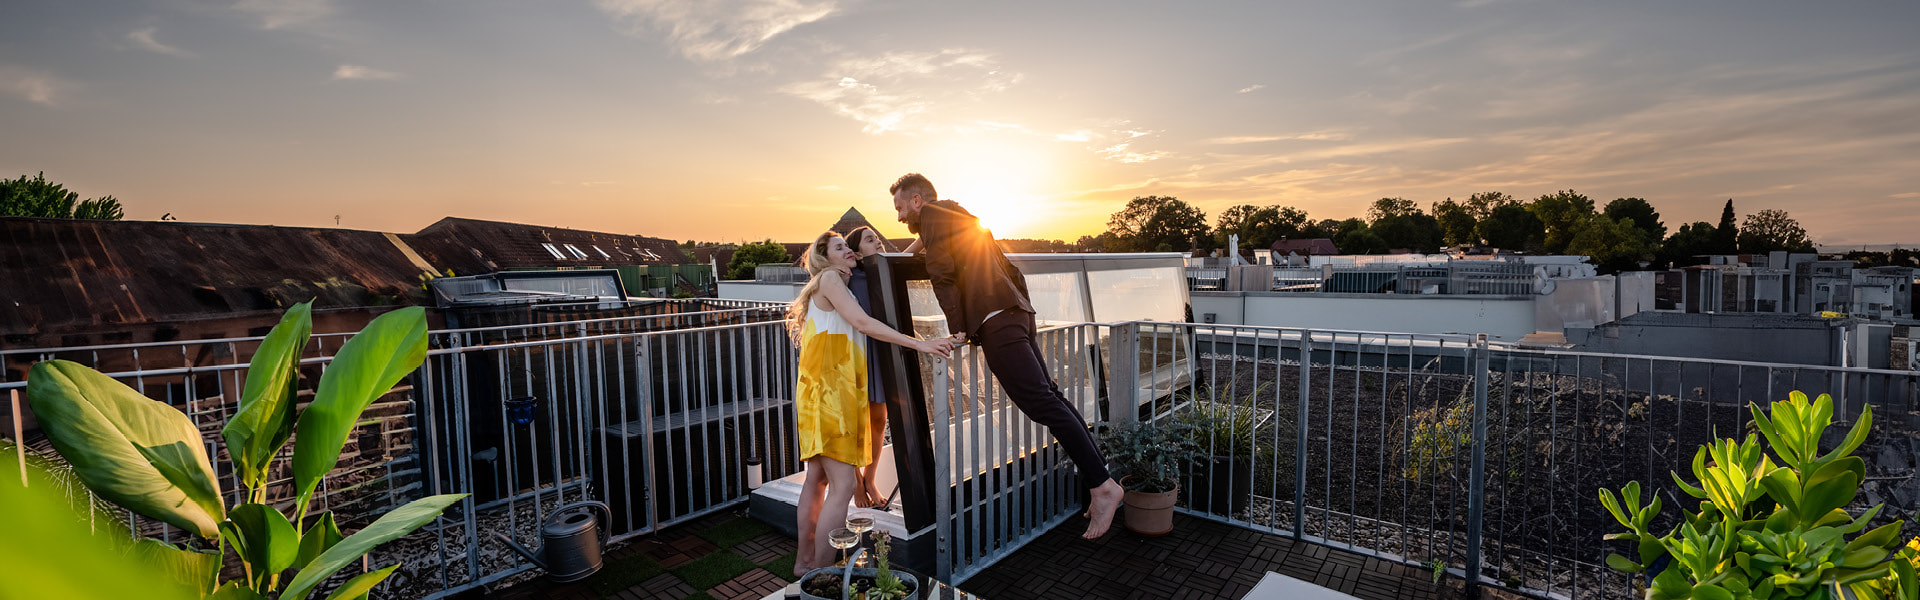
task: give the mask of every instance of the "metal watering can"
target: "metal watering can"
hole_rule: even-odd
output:
[[[598,524],[612,521],[608,504],[596,501],[586,501],[563,506],[551,513],[541,527],[542,546],[535,550],[528,550],[509,537],[497,532],[492,535],[546,571],[553,580],[561,583],[578,581],[594,574],[602,567],[602,551],[609,534]],[[597,521],[583,509],[591,509],[601,517]]]

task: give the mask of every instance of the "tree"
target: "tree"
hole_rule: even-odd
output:
[[[1650,261],[1654,258],[1653,249],[1653,239],[1630,218],[1610,218],[1604,215],[1596,215],[1588,220],[1569,243],[1566,253],[1590,257],[1601,273],[1608,274],[1637,269],[1641,261]]]
[[[1542,244],[1543,251],[1549,254],[1559,254],[1565,252],[1571,241],[1595,214],[1593,200],[1572,190],[1565,190],[1549,195],[1537,197],[1528,207],[1544,226],[1545,234]]]
[[[1109,228],[1120,248],[1109,247],[1110,251],[1136,252],[1147,251],[1183,251],[1210,246],[1210,237],[1204,212],[1174,197],[1146,196],[1134,198],[1120,211],[1113,214],[1109,221]]]
[[[1420,210],[1412,200],[1395,197],[1388,197],[1374,201],[1368,212],[1368,223],[1375,223],[1386,218],[1411,214],[1419,214]]]
[[[1343,254],[1384,254],[1392,248],[1382,237],[1370,230],[1366,222],[1356,218],[1351,218],[1338,223],[1337,228],[1331,239]]]
[[[1518,203],[1513,197],[1501,192],[1494,191],[1472,194],[1464,204],[1465,209],[1478,221],[1486,219],[1492,212],[1496,208]]]
[[[1773,251],[1784,251],[1800,253],[1811,253],[1817,251],[1804,228],[1785,211],[1776,209],[1766,209],[1747,215],[1739,230],[1737,239],[1740,253],[1761,254]]]
[[[1308,222],[1308,215],[1302,210],[1288,206],[1273,205],[1262,207],[1240,205],[1229,208],[1221,213],[1214,229],[1214,240],[1217,246],[1225,247],[1229,235],[1239,235],[1241,248],[1267,249],[1276,241],[1285,237],[1297,237]]]
[[[1639,198],[1617,198],[1605,207],[1603,214],[1612,219],[1628,218],[1632,220],[1637,228],[1648,234],[1649,239],[1656,241],[1666,238],[1667,230],[1658,213],[1647,200]]]
[[[1408,214],[1402,214],[1379,219],[1368,227],[1369,231],[1380,238],[1390,249],[1405,249],[1420,253],[1433,253],[1442,245],[1444,235],[1441,225],[1435,218],[1416,211]]]
[[[1448,199],[1433,204],[1433,214],[1444,234],[1444,241],[1447,245],[1478,244],[1479,238],[1475,231],[1479,218],[1474,215],[1467,205]]]
[[[1518,203],[1508,203],[1493,208],[1487,217],[1476,225],[1476,233],[1491,247],[1512,250],[1535,250],[1541,245],[1545,234],[1544,224],[1525,205]]]
[[[737,248],[727,266],[727,279],[738,280],[749,280],[755,278],[755,268],[761,264],[786,263],[792,260],[783,246],[768,239],[762,242],[745,244]]]
[[[1340,224],[1340,220],[1330,219],[1323,219],[1318,221],[1308,223],[1302,227],[1298,237],[1309,239],[1325,238],[1330,239],[1334,238]]]
[[[1739,251],[1738,242],[1738,229],[1735,223],[1736,219],[1732,199],[1728,199],[1725,205],[1713,239],[1713,243],[1709,249],[1711,254],[1734,254]]]
[[[1715,241],[1716,229],[1713,224],[1702,221],[1682,226],[1664,241],[1658,251],[1657,256],[1660,262],[1674,268],[1699,264],[1700,260],[1693,257],[1713,253]]]
[[[67,190],[62,185],[45,180],[43,171],[30,180],[24,175],[12,180],[0,180],[0,216],[9,216],[103,220],[120,220],[124,216],[120,203],[113,196],[104,196],[81,201],[78,193]]]

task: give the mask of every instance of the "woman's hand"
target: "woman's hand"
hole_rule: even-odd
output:
[[[945,338],[931,340],[916,340],[914,347],[918,351],[946,359],[950,358],[952,345],[951,341]]]

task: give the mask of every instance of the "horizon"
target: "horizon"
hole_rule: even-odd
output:
[[[0,148],[0,178],[44,173],[84,197],[119,197],[129,218],[413,232],[449,216],[698,241],[805,240],[853,206],[889,238],[907,237],[884,190],[900,173],[921,172],[1003,238],[1072,240],[1105,231],[1108,217],[1136,196],[1174,196],[1206,211],[1210,226],[1227,206],[1281,204],[1305,209],[1314,220],[1363,216],[1373,199],[1401,196],[1421,206],[1495,190],[1524,200],[1570,188],[1602,205],[1618,197],[1647,198],[1668,226],[1715,221],[1728,198],[1740,214],[1786,209],[1821,247],[1915,246],[1920,216],[1920,104],[1920,5],[1894,1],[1848,4],[1844,10],[1788,2],[1612,3],[1601,5],[1523,0],[1249,5],[1066,4],[994,10],[970,5],[903,6],[834,0],[735,2],[596,0],[530,6],[511,3],[393,4],[314,0],[160,0],[110,8],[31,0],[0,26],[0,117],[17,143]]]

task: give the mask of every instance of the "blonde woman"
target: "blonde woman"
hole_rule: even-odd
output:
[[[795,577],[832,563],[834,554],[828,543],[829,532],[842,526],[859,482],[858,468],[871,462],[872,446],[879,442],[870,434],[867,354],[865,350],[869,337],[945,358],[950,355],[951,343],[947,340],[919,340],[894,330],[864,313],[846,283],[853,267],[857,265],[857,255],[837,233],[828,232],[818,237],[810,246],[804,261],[811,278],[787,311],[790,334],[800,343],[799,378],[795,396],[800,456],[806,465],[797,514],[798,550],[794,570]]]

